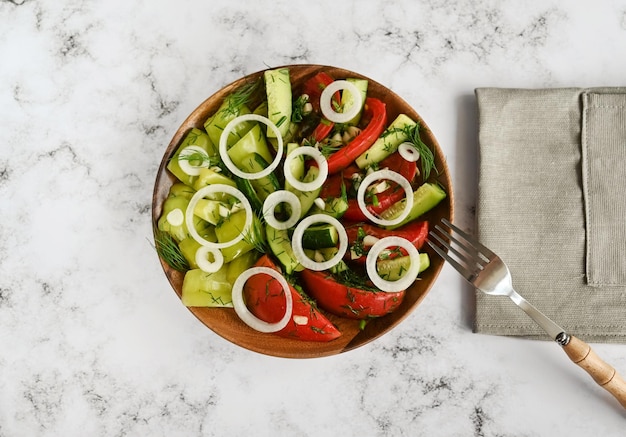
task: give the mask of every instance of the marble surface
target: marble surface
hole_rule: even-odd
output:
[[[626,412],[552,343],[472,334],[472,291],[447,267],[422,305],[393,332],[361,348],[339,356],[306,360],[274,359],[233,346],[200,324],[180,303],[166,281],[151,245],[150,203],[155,174],[165,147],[179,124],[205,98],[237,77],[272,66],[294,63],[326,64],[356,70],[392,88],[416,108],[434,131],[448,157],[456,188],[457,222],[471,230],[475,200],[477,133],[474,88],[482,86],[524,87],[625,86],[626,1],[589,2],[456,0],[409,1],[184,1],[0,0],[0,313],[0,436],[338,436],[623,436]],[[596,352],[626,375],[626,345],[594,344]]]

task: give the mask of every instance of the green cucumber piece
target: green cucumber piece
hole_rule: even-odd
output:
[[[339,249],[336,247],[331,247],[327,248],[318,249],[326,261],[332,259],[337,253]],[[329,269],[331,273],[335,273],[336,274],[349,269],[348,265],[342,260],[341,260]]]
[[[228,247],[220,249],[224,257],[224,262],[227,263],[250,251],[255,249],[259,246],[265,244],[265,233],[258,217],[254,215],[250,229],[244,234],[244,238],[238,242]],[[245,210],[241,210],[223,219],[215,228],[216,237],[219,243],[223,243],[232,240],[241,234],[244,228],[247,214]]]
[[[323,210],[314,204],[310,211],[310,215],[320,213],[324,214],[329,215],[335,218],[340,218],[347,210],[349,205],[347,201],[340,197],[338,198],[332,198],[325,200],[325,207]]]
[[[357,158],[355,162],[360,169],[366,168],[378,163],[395,152],[400,144],[408,140],[406,133],[407,127],[411,127],[418,124],[405,114],[400,114],[374,143],[371,147]]]
[[[251,180],[251,184],[255,191],[258,197],[262,202],[266,199],[268,195],[280,189],[280,185],[276,176],[272,172],[268,175],[258,179]],[[261,171],[269,166],[268,162],[260,155],[254,152],[253,154],[247,155],[242,162],[242,170],[249,173],[255,173]]]
[[[387,259],[376,262],[376,268],[379,275],[382,278],[389,281],[395,281],[403,277],[410,267],[412,261],[409,256],[403,256],[392,259]],[[420,273],[427,269],[430,265],[430,260],[427,253],[419,253],[419,268],[418,273]]]
[[[229,148],[227,152],[232,161],[238,168],[242,169],[243,161],[251,154],[258,154],[267,162],[271,162],[273,159],[267,144],[266,138],[259,124],[257,123],[238,141],[233,146]]]
[[[183,305],[190,307],[232,307],[232,285],[228,282],[226,269],[223,268],[214,273],[207,273],[199,269],[195,269],[187,271],[184,277],[183,282],[181,298]]]
[[[263,201],[259,197],[256,192],[252,184],[252,181],[247,179],[237,178],[236,183],[238,188],[250,202],[253,211],[258,212],[262,212],[263,205]]]
[[[194,215],[199,217],[211,224],[215,226],[221,221],[222,217],[220,214],[220,207],[230,209],[229,205],[223,202],[217,200],[205,199],[203,198],[198,200],[196,205],[194,209]]]
[[[197,178],[193,185],[194,189],[197,191],[209,185],[218,184],[222,184],[231,186],[236,187],[236,183],[230,178],[224,175],[209,168],[204,168],[200,170],[200,173]]]
[[[179,180],[183,183],[189,186],[193,186],[197,176],[191,176],[184,172],[179,165],[178,158],[182,150],[189,146],[198,146],[207,152],[208,156],[217,156],[217,150],[207,134],[201,130],[193,127],[186,135],[175,153],[169,161],[166,168]]]
[[[191,199],[196,190],[189,186],[181,182],[177,182],[172,185],[169,192],[168,197],[184,197],[188,199]]]
[[[305,174],[304,155],[299,155],[290,161],[289,170],[293,176],[297,180],[302,180]],[[294,150],[301,146],[297,143],[288,143],[286,149],[287,149],[286,156],[290,154]],[[285,180],[285,189],[293,192],[295,190],[287,180]]]
[[[346,80],[354,85],[359,91],[361,95],[361,106],[359,112],[356,116],[345,124],[356,125],[359,123],[367,94],[368,85],[368,81],[364,79],[352,78],[347,78]],[[354,104],[355,98],[350,91],[344,89],[342,92],[341,101],[341,105],[344,109],[344,112]]]
[[[319,193],[321,192],[321,186],[315,190],[303,192],[292,187],[288,184],[286,184],[285,189],[292,192],[298,197],[301,205],[301,213],[300,218],[303,218],[312,207],[316,198],[319,197]],[[312,182],[318,177],[319,173],[319,169],[316,167],[310,167],[301,182]]]
[[[179,243],[179,248],[182,254],[187,261],[191,269],[199,269],[195,259],[196,253],[201,246],[195,239],[191,237],[187,237]]]
[[[323,224],[325,225],[310,226],[303,232],[302,241],[302,247],[306,249],[314,249],[312,250],[336,247],[339,239],[337,230],[334,225],[327,224]]]
[[[237,104],[230,95],[224,101],[214,115],[205,121],[204,126],[207,133],[212,143],[219,146],[220,136],[230,121],[242,115],[248,114],[252,111],[246,105],[242,103]],[[232,129],[226,141],[228,147],[230,147],[242,138],[256,123],[248,121],[240,123]]]
[[[295,271],[302,271],[304,268],[297,259],[293,251],[288,231],[276,229],[266,223],[265,229],[267,242],[270,249],[274,255],[282,265],[287,276]]]
[[[386,229],[396,229],[416,219],[420,216],[433,208],[446,198],[446,193],[440,185],[432,183],[423,183],[413,194],[413,205],[407,217],[401,222],[392,226],[385,226]],[[406,199],[402,199],[391,206],[381,213],[381,217],[386,220],[391,220],[397,217],[405,210]]]
[[[278,68],[280,69],[269,70],[265,71],[264,76],[266,88],[268,112],[268,119],[276,125],[283,139],[289,130],[292,112],[292,95],[289,68]],[[267,137],[270,138],[275,137],[274,131],[268,128]]]
[[[224,265],[227,267],[227,279],[230,284],[234,284],[237,278],[245,271],[252,267],[261,255],[258,251],[250,251],[236,258],[227,264]]]

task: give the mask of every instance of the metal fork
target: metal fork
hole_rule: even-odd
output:
[[[571,335],[527,301],[514,290],[511,275],[507,266],[500,257],[446,219],[442,219],[442,223],[450,230],[445,230],[438,224],[429,232],[430,238],[428,244],[435,252],[450,264],[470,283],[476,288],[486,294],[507,296],[524,311],[555,341],[562,346],[569,358],[588,373],[597,383],[608,391],[626,408],[626,383],[614,368],[599,358],[587,343]],[[434,239],[439,245],[435,244]]]

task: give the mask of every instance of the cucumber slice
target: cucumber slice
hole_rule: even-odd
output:
[[[190,200],[195,192],[195,190],[189,186],[179,182],[173,184],[170,189],[168,196],[171,197],[184,197]]]
[[[237,278],[245,271],[252,267],[261,255],[258,251],[251,251],[244,254],[233,260],[229,263],[224,265],[227,269],[227,276],[226,278],[230,284],[234,284]]]
[[[263,157],[264,161],[270,163],[273,159],[273,158],[269,150],[265,136],[260,126],[257,122],[244,136],[231,147],[228,149],[227,153],[235,165],[239,168],[243,170],[242,166],[245,159],[252,154],[257,154]]]
[[[404,225],[411,221],[416,219],[420,216],[436,206],[446,197],[446,192],[439,185],[431,183],[423,183],[413,194],[413,206],[407,217],[401,222],[395,225],[384,227],[387,229],[395,229]],[[387,220],[391,220],[400,215],[404,209],[406,200],[402,199],[394,204],[382,213],[381,217]]]
[[[272,172],[269,175],[259,179],[255,179],[250,181],[258,197],[262,202],[266,199],[268,195],[280,189],[280,185],[276,176]],[[261,171],[269,166],[268,162],[259,154],[253,153],[254,154],[247,155],[242,162],[241,169],[246,172],[251,173],[255,173]]]
[[[302,239],[302,246],[306,249],[314,249],[331,248],[336,246],[339,240],[337,229],[333,225],[326,225],[311,226],[304,231]]]
[[[319,197],[319,193],[321,192],[321,187],[315,190],[311,191],[303,192],[296,189],[287,184],[286,184],[285,188],[289,191],[293,192],[298,198],[301,204],[301,218],[303,218],[312,207],[316,198]],[[319,169],[316,167],[310,167],[306,175],[302,180],[302,182],[309,182],[314,181],[318,177],[319,173]]]
[[[265,71],[264,75],[267,97],[268,117],[277,127],[283,139],[289,131],[292,112],[292,95],[289,68],[280,68],[278,69]],[[267,135],[270,139],[275,136],[272,130],[268,129]]]
[[[409,256],[403,256],[392,259],[381,260],[376,263],[377,273],[384,279],[388,281],[394,281],[403,277],[410,267],[411,259]],[[427,269],[430,265],[430,260],[427,253],[419,253],[419,273],[420,273]]]
[[[329,215],[335,218],[340,218],[347,211],[348,207],[348,203],[345,199],[341,198],[332,198],[326,200],[324,210],[315,205],[311,209],[310,214],[315,214],[320,213]]]
[[[191,237],[187,237],[179,243],[179,248],[182,254],[187,261],[191,269],[199,269],[195,260],[196,252],[202,246],[196,240]]]
[[[367,96],[368,81],[364,79],[351,78],[347,78],[346,81],[350,82],[360,91],[361,97],[361,107],[359,113],[352,119],[345,124],[356,125],[359,123],[362,114],[362,110]],[[353,95],[347,90],[343,90],[341,98],[341,106],[345,108],[349,108],[353,104],[355,99]]]
[[[232,100],[232,97],[227,97],[214,115],[205,121],[204,126],[207,133],[210,139],[213,144],[218,144],[222,133],[229,122],[241,115],[249,114],[251,111],[246,105],[241,103],[238,105]],[[227,139],[227,145],[230,147],[238,141],[254,126],[255,122],[243,122],[234,127]]]
[[[264,230],[256,214],[253,218],[251,227],[245,234],[243,239],[231,246],[221,249],[224,258],[224,262],[228,263],[242,255],[257,248],[259,246],[265,244],[265,235]],[[220,222],[215,228],[216,237],[219,243],[230,241],[241,234],[245,226],[246,214],[246,210],[241,210],[231,215]]]
[[[209,156],[214,156],[217,154],[217,150],[207,134],[201,130],[196,128],[192,128],[185,137],[175,153],[169,161],[166,168],[180,181],[189,186],[193,186],[198,176],[191,176],[184,172],[181,168],[178,161],[178,156],[182,150],[189,146],[197,146],[206,151]]]
[[[263,202],[259,197],[256,192],[252,185],[252,181],[247,179],[237,178],[236,181],[237,188],[241,191],[250,202],[252,209],[256,212],[262,212]]]
[[[266,224],[265,228],[267,241],[270,249],[284,268],[286,274],[288,275],[296,271],[302,271],[304,268],[297,259],[293,251],[289,234],[287,230],[280,230],[276,229],[271,226]]]
[[[231,186],[236,187],[236,184],[233,180],[226,176],[209,168],[203,168],[195,181],[192,187],[197,191],[209,185],[218,184],[222,184]]]
[[[220,214],[220,207],[230,209],[229,205],[220,201],[208,199],[199,199],[194,209],[194,215],[199,217],[215,226],[219,223],[222,218]]]
[[[300,155],[290,161],[289,170],[296,180],[300,180],[301,181],[304,176],[305,171],[304,160],[304,156]],[[297,148],[301,146],[296,143],[288,143],[287,148],[286,157]],[[292,192],[295,192],[295,190],[287,180],[285,180],[285,189]]]
[[[224,268],[212,274],[206,273],[199,269],[190,270],[186,272],[183,282],[181,298],[183,305],[190,307],[232,307],[232,286],[228,281],[226,275],[226,269]]]
[[[328,248],[324,248],[318,250],[321,253],[325,260],[330,260],[336,255],[338,251],[338,247],[332,247]],[[339,273],[346,270],[349,268],[346,263],[342,259],[339,262],[329,269],[333,273]]]
[[[400,144],[408,140],[406,133],[406,128],[418,124],[405,114],[400,114],[367,151],[360,155],[355,161],[358,167],[362,169],[369,167],[381,161],[395,152]]]

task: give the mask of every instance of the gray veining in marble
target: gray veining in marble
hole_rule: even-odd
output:
[[[479,86],[535,87],[625,85],[626,1],[589,2],[457,0],[409,1],[184,1],[0,0],[0,311],[0,436],[348,436],[624,436],[625,413],[553,344],[471,334],[472,293],[448,267],[422,305],[394,331],[368,345],[341,356],[301,361],[270,358],[235,347],[201,325],[181,304],[166,282],[151,245],[150,205],[155,174],[167,143],[187,114],[219,88],[241,76],[271,66],[298,63],[329,64],[358,71],[390,87],[414,106],[434,131],[447,156],[455,182],[458,224],[472,228],[476,157],[476,116],[472,91]],[[593,345],[596,351],[625,375],[626,350],[620,345]]]

